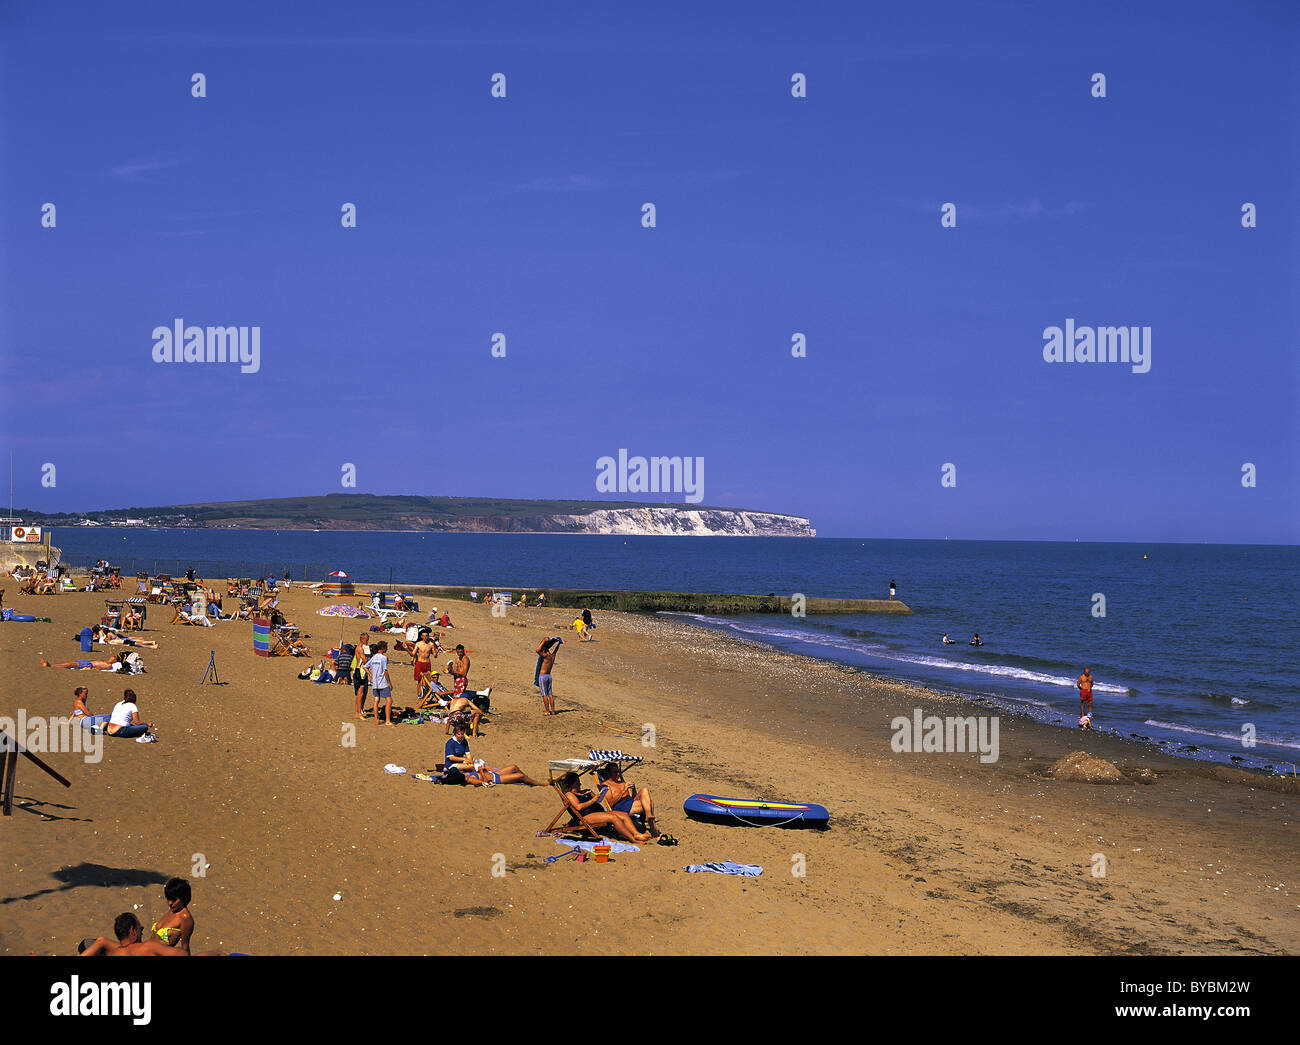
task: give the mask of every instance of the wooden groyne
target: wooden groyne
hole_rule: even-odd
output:
[[[469,592],[476,591],[479,602],[493,592],[510,591],[514,604],[525,594],[528,606],[535,606],[540,595],[545,594],[544,607],[639,612],[674,611],[726,616],[751,613],[790,614],[798,609],[796,600],[789,595],[763,595],[574,589],[529,588],[416,586],[397,586],[396,590],[437,600],[471,601]],[[801,610],[808,615],[881,613],[911,614],[911,610],[905,603],[895,600],[806,597]],[[381,590],[375,586],[357,583],[358,591]]]

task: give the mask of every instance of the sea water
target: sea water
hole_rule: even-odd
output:
[[[202,576],[281,574],[290,567],[296,580],[319,580],[336,567],[367,582],[458,585],[657,590],[886,598],[891,579],[913,614],[709,617],[682,613],[678,618],[793,651],[984,699],[1052,723],[1074,726],[1080,710],[1074,680],[1086,666],[1094,674],[1094,724],[1107,731],[1159,741],[1174,753],[1290,771],[1300,759],[1300,682],[1295,671],[1300,639],[1300,547],[1278,546],[756,538],[706,538],[563,535],[64,528],[54,535],[67,561],[83,564],[105,557],[129,574],[138,568],[180,574],[192,563]],[[965,645],[976,631],[985,643],[979,649]],[[941,644],[946,631],[957,644]]]

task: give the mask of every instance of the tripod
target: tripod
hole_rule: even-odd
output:
[[[203,677],[200,682],[201,685],[207,682],[210,674],[213,684],[220,684],[218,679],[217,668],[215,662],[215,650],[211,651],[208,665]]]

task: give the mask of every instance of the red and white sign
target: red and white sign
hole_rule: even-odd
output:
[[[10,539],[11,543],[40,543],[41,539],[41,527],[12,526]]]

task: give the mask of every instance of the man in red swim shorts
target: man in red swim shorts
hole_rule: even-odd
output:
[[[1083,673],[1076,681],[1076,685],[1079,690],[1081,705],[1081,717],[1092,713],[1092,699],[1093,679],[1088,668],[1085,668]]]
[[[426,631],[421,631],[413,650],[414,663],[413,668],[415,686],[419,687],[422,677],[432,672],[432,663],[431,659],[434,653],[435,646],[430,640]]]
[[[466,692],[470,667],[470,658],[466,655],[464,646],[459,644],[455,647],[457,656],[451,668],[451,673],[453,677],[453,690],[456,695],[460,695]]]

